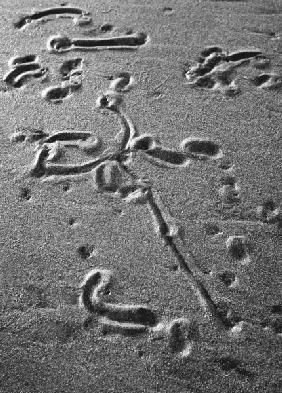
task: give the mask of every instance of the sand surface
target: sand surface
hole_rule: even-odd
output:
[[[27,0],[1,2],[0,101],[1,152],[0,157],[0,253],[0,393],[61,392],[198,392],[260,392],[277,393],[282,391],[282,365],[281,126],[282,58],[281,23],[282,1],[244,0],[99,1],[79,0],[75,3]]]

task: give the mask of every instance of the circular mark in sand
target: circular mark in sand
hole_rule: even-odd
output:
[[[96,100],[96,107],[100,109],[109,109],[114,111],[118,111],[117,110],[122,103],[123,101],[123,99],[121,95],[113,91],[109,91],[101,96]]]
[[[221,301],[216,304],[218,312],[223,320],[226,322],[224,323],[230,327],[232,327],[241,321],[242,319],[236,312],[231,309],[227,302],[223,301]]]
[[[113,27],[113,25],[109,23],[105,23],[100,26],[100,31],[104,33],[111,31],[112,31]]]
[[[225,158],[224,158],[220,160],[219,160],[218,164],[218,168],[224,170],[224,171],[228,171],[233,169],[233,165],[231,161]]]
[[[276,207],[276,205],[272,199],[269,199],[262,203],[257,209],[257,217],[262,221],[270,224],[277,223],[278,223],[278,226],[281,225],[281,214],[279,208]]]
[[[12,134],[11,135],[9,139],[11,140],[9,141],[13,143],[17,143],[24,142],[26,139],[26,134],[22,132],[18,131],[20,132],[16,132]]]
[[[272,321],[271,321],[270,325],[273,330],[276,334],[281,334],[282,332],[282,316],[278,316]]]
[[[231,236],[226,240],[226,245],[228,252],[232,258],[239,260],[245,259],[246,258],[248,253],[247,250],[247,245],[245,236]]]
[[[234,176],[227,174],[222,176],[221,177],[219,181],[221,185],[226,185],[235,186],[236,182],[236,180]]]
[[[156,148],[157,145],[155,140],[151,135],[147,134],[143,134],[133,139],[132,140],[130,143],[130,147],[131,149],[142,150],[150,150]]]
[[[177,265],[173,265],[169,267],[170,270],[175,272],[179,270],[179,266]]]
[[[89,259],[92,255],[94,251],[94,247],[92,245],[86,244],[84,245],[80,245],[82,246],[78,247],[77,251],[79,255],[82,259]]]
[[[276,304],[272,306],[271,309],[271,313],[274,314],[282,314],[282,304]]]
[[[235,183],[235,186],[227,184],[219,188],[218,193],[221,198],[222,202],[228,204],[239,203],[241,199],[240,196],[239,190],[239,186]]]
[[[200,77],[195,81],[195,85],[198,87],[211,89],[215,86],[216,82],[208,75],[209,76],[204,76]]]
[[[67,183],[65,184],[64,184],[62,188],[64,190],[62,191],[68,192],[70,189],[70,185],[71,184]]]
[[[268,82],[271,76],[268,74],[262,74],[258,75],[251,79],[250,80],[254,85],[258,87],[259,86],[263,85],[264,83]]]
[[[112,81],[109,87],[109,90],[112,90],[116,92],[126,92],[128,91],[134,86],[135,82],[134,78],[127,72],[120,72],[115,75],[112,76]]]
[[[30,200],[31,198],[31,192],[29,188],[25,187],[21,187],[20,190],[20,197],[21,199]]]
[[[211,236],[218,235],[216,234],[220,233],[220,229],[218,225],[214,223],[205,223],[204,225],[204,229],[207,235]]]
[[[72,226],[76,224],[76,219],[72,217],[70,217],[68,221],[69,225]]]
[[[189,157],[199,159],[217,159],[222,158],[223,154],[218,144],[208,139],[203,139],[195,138],[191,137],[193,138],[187,138],[185,139],[181,142],[180,147]]]
[[[116,192],[120,185],[122,179],[122,175],[120,166],[118,162],[114,161],[108,161],[105,161],[92,170],[94,183],[95,187],[96,188],[101,191],[105,191]]]
[[[172,7],[166,6],[163,8],[163,13],[166,15],[170,15],[174,12],[173,11]]]
[[[224,284],[228,287],[232,286],[232,285],[235,281],[236,280],[236,276],[234,272],[226,271],[224,272],[219,274],[219,277]]]

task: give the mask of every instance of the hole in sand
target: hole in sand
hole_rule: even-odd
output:
[[[151,136],[147,135],[141,135],[133,140],[131,144],[131,146],[133,149],[142,150],[148,150],[153,147],[154,142],[153,138]]]
[[[212,141],[203,139],[204,140],[198,139],[190,139],[188,138],[182,142],[182,148],[193,155],[198,156],[203,156],[212,157],[216,156],[219,152],[220,150],[218,145]]]
[[[78,247],[77,251],[79,255],[82,259],[86,259],[90,258],[92,253],[93,253],[94,249],[95,248],[91,245],[87,244],[83,245],[80,245],[82,246]]]
[[[236,276],[234,272],[226,271],[220,274],[219,273],[219,277],[224,284],[228,287],[230,287],[235,280],[236,278]]]
[[[70,218],[69,218],[68,222],[70,226],[72,226],[76,223],[76,219],[72,217]]]
[[[195,81],[195,85],[202,88],[206,88],[210,89],[214,87],[215,85],[215,81],[209,76],[205,76],[207,77],[202,77],[198,78],[196,82]]]
[[[108,23],[105,23],[100,26],[100,31],[104,33],[107,32],[111,31],[113,29],[113,25]]]
[[[236,369],[239,365],[239,361],[233,358],[229,357],[223,357],[219,359],[218,358],[218,362],[220,366],[223,371],[230,371]]]
[[[166,6],[163,8],[163,11],[165,15],[169,15],[173,13],[173,11],[172,7]]]
[[[30,189],[26,187],[22,187],[21,189],[20,187],[20,197],[21,199],[30,200],[31,198],[31,193]]]
[[[220,233],[220,229],[218,225],[214,223],[205,223],[204,228],[205,231],[207,235],[212,236],[216,235],[216,234]]]
[[[233,165],[231,161],[227,159],[224,159],[220,160],[218,164],[218,168],[223,170],[227,171],[233,167]]]
[[[272,321],[271,321],[270,325],[273,330],[276,334],[281,334],[282,332],[282,317],[280,316],[279,316],[276,318]]]
[[[249,80],[256,86],[260,86],[266,82],[271,78],[271,75],[267,74],[262,74],[258,75],[251,79]]]
[[[225,175],[220,178],[220,184],[223,185],[227,185],[234,186],[236,182],[236,180],[233,176],[229,175]]]
[[[282,304],[276,304],[272,306],[271,309],[271,313],[276,314],[282,314]]]
[[[232,236],[227,239],[227,240],[226,244],[228,252],[232,258],[239,260],[246,258],[247,254],[247,249],[246,240],[244,236]]]
[[[66,192],[70,190],[70,184],[66,183],[67,184],[64,184],[62,188],[64,192],[65,191]]]

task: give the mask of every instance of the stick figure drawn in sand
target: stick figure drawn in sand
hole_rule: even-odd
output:
[[[115,143],[113,147],[104,150],[101,154],[97,155],[97,151],[102,147],[102,141],[90,132],[62,131],[43,137],[38,143],[37,152],[29,171],[30,176],[40,178],[44,181],[70,179],[86,176],[90,178],[98,192],[102,192],[129,203],[146,204],[152,216],[156,232],[162,239],[165,245],[169,246],[178,261],[180,269],[188,276],[190,284],[197,295],[206,313],[224,327],[227,323],[218,311],[216,306],[201,281],[202,272],[197,268],[194,255],[190,252],[189,262],[185,259],[178,249],[174,239],[178,237],[183,238],[182,229],[166,207],[161,198],[153,189],[152,185],[148,181],[139,178],[130,170],[129,165],[135,157],[139,155],[154,165],[178,169],[187,167],[191,160],[202,160],[206,161],[217,160],[223,157],[223,152],[217,144],[209,139],[187,138],[182,141],[176,149],[165,148],[156,138],[149,134],[139,134],[132,120],[125,109],[124,102],[124,94],[132,88],[135,83],[134,78],[127,73],[119,73],[111,82],[108,90],[98,98],[96,102],[97,108],[110,111],[118,117],[121,128],[115,138]],[[66,148],[76,148],[96,157],[78,164],[60,164],[55,162]]]

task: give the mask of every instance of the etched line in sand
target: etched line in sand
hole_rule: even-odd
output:
[[[18,21],[14,22],[14,28],[22,29],[34,22],[44,20],[42,19],[48,17],[47,21],[51,16],[60,17],[68,17],[72,18],[74,23],[79,25],[83,25],[88,24],[92,21],[92,19],[89,12],[83,10],[77,7],[72,7],[65,6],[61,7],[56,7],[48,8],[40,10],[36,10],[27,15],[20,17]]]
[[[37,146],[37,152],[29,171],[30,176],[37,177],[59,175],[69,175],[85,173],[89,172],[103,161],[100,157],[78,165],[71,165],[55,164],[51,161],[56,161],[64,152],[66,148],[76,148],[88,155],[93,155],[96,151],[100,149],[102,143],[100,139],[95,137],[91,132],[79,132],[70,130],[72,131],[62,131],[56,132],[50,135],[44,134],[45,137],[41,138],[40,139]],[[113,155],[109,155],[109,159],[113,157]]]
[[[59,131],[50,135],[43,139],[42,143],[53,143],[59,141],[73,141],[82,140],[84,141],[93,136],[91,135],[94,135],[90,132],[78,131],[80,132],[74,131]]]
[[[31,127],[19,127],[18,130],[10,135],[9,140],[13,143],[20,143],[24,142],[27,143],[31,143],[36,142],[47,136],[47,134],[43,132],[43,130],[42,129],[38,129]]]
[[[21,65],[23,64],[37,62],[39,59],[37,55],[29,54],[28,55],[20,56],[16,56],[11,58],[8,63],[9,68],[13,68],[17,66],[17,65]]]
[[[185,259],[179,250],[171,235],[167,224],[159,207],[154,198],[152,190],[148,189],[147,195],[148,207],[152,214],[159,234],[165,243],[170,249],[178,262],[180,270],[185,274],[189,281],[189,284],[193,290],[206,314],[216,322],[219,328],[227,328],[225,321],[221,316],[214,301],[212,299],[208,292],[199,278],[204,275],[197,266],[197,262],[192,252],[188,249],[189,258]]]
[[[27,82],[29,78],[42,78],[46,77],[48,69],[40,65],[37,55],[25,55],[27,56],[15,57],[11,58],[8,63],[10,69],[3,77],[4,82],[5,82],[12,87],[17,88],[24,86]]]
[[[137,49],[149,42],[149,38],[148,35],[142,32],[138,32],[128,35],[124,35],[116,37],[100,38],[70,38],[66,36],[58,35],[50,37],[47,42],[47,48],[49,52],[54,53],[62,53],[67,52],[73,50],[112,50],[110,49],[125,50],[125,49],[132,50]]]
[[[82,306],[91,313],[97,313],[99,316],[98,321],[102,326],[103,332],[110,332],[126,334],[133,334],[145,332],[151,327],[156,325],[157,319],[155,314],[149,307],[142,305],[112,304],[102,300],[111,283],[112,279],[112,272],[108,270],[96,269],[92,269],[86,276],[81,285],[82,290],[79,301],[80,306]]]

